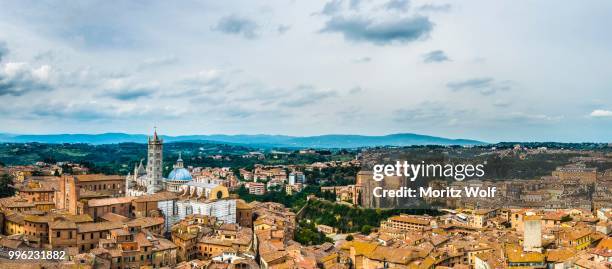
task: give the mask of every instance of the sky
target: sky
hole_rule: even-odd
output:
[[[489,1],[346,0],[314,1],[2,1],[0,12],[0,132],[25,134],[122,132],[129,133],[151,133],[154,126],[164,135],[205,134],[278,134],[303,136],[327,134],[365,134],[416,133],[455,138],[468,138],[491,142],[516,141],[612,142],[612,38],[609,28],[612,23],[612,1]]]

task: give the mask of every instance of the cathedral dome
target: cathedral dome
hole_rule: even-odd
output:
[[[190,173],[187,169],[183,168],[174,168],[170,173],[168,176],[167,180],[182,181],[188,181],[192,180],[192,177]]]
[[[173,169],[170,173],[167,180],[172,181],[188,181],[192,180],[192,177],[189,171],[186,168],[185,170],[183,162],[180,152],[176,163],[173,167]]]

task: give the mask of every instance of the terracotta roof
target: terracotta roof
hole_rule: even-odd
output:
[[[173,200],[178,199],[178,194],[173,192],[163,191],[164,192],[159,192],[154,194],[148,195],[140,196],[133,200],[135,202],[152,202],[168,200]]]
[[[138,218],[127,221],[126,224],[130,227],[140,227],[144,228],[153,226],[158,225],[163,225],[164,223],[164,218],[162,217],[140,217],[142,218]]]
[[[24,215],[20,213],[14,213],[12,214],[7,214],[5,217],[6,220],[15,223],[23,223],[24,219]]]
[[[135,199],[135,197],[131,197],[127,196],[127,197],[106,198],[100,199],[92,199],[87,202],[89,207],[93,207],[106,206],[120,204],[131,203],[131,201]]]
[[[74,177],[79,181],[82,182],[105,181],[122,181],[124,180],[123,176],[119,175],[113,175],[93,174],[87,174],[85,175],[71,175]]]
[[[76,223],[92,222],[93,220],[93,218],[87,214],[82,214],[84,215],[64,215],[62,216],[68,219]]]
[[[110,233],[115,235],[117,236],[121,236],[130,235],[130,234],[127,230],[119,228],[118,229],[114,229],[110,231]]]
[[[86,232],[103,231],[121,228],[123,226],[121,223],[113,222],[99,222],[97,223],[83,223],[78,225],[78,232],[81,233]]]
[[[404,222],[422,225],[429,225],[430,223],[430,221],[426,219],[419,218],[405,215],[401,215],[399,216],[393,216],[389,218],[389,219],[393,221]]]
[[[164,238],[158,238],[158,244],[154,247],[158,250],[176,249],[177,247],[173,242]]]
[[[76,226],[75,222],[64,219],[60,219],[56,220],[52,221],[54,222],[49,223],[49,228],[52,229],[75,229],[77,228],[77,224]]]
[[[29,222],[40,223],[47,223],[53,219],[52,216],[46,215],[45,216],[31,215],[30,216],[29,214],[24,216],[24,220]]]
[[[567,229],[562,233],[562,237],[563,239],[572,240],[572,241],[589,235],[594,232],[589,228],[587,227],[574,228],[572,229]]]
[[[364,253],[368,258],[381,261],[385,261],[397,264],[407,264],[414,259],[413,256],[413,251],[408,249],[397,248],[393,248],[389,247],[379,246],[373,251],[369,253]]]
[[[357,255],[363,255],[366,253],[370,253],[374,251],[378,246],[377,244],[368,242],[356,241],[349,241],[347,242],[341,246],[341,249],[349,250],[354,247],[355,253]]]
[[[268,252],[261,255],[261,258],[269,264],[270,263],[274,261],[277,261],[286,257],[287,255],[288,254],[284,251],[270,251],[272,252]]]
[[[141,232],[137,234],[136,234],[134,239],[135,243],[136,241],[140,247],[147,246],[151,246],[153,245],[145,233]]]
[[[575,256],[576,252],[573,249],[569,248],[564,248],[562,249],[555,249],[547,250],[546,255],[546,260],[550,262],[563,262]]]
[[[244,200],[240,199],[238,199],[236,203],[236,208],[239,209],[253,209],[253,207],[249,204],[247,204]]]
[[[505,253],[509,262],[517,263],[522,262],[533,262],[537,263],[544,262],[545,255],[537,252],[524,252],[520,246],[516,245],[508,244],[505,249]]]
[[[612,249],[612,237],[609,237],[602,239],[598,244],[596,248],[608,249],[608,250]]]
[[[124,222],[130,219],[126,217],[115,213],[109,212],[101,216],[100,218],[106,221],[120,222]]]
[[[23,239],[9,236],[5,237],[1,237],[0,240],[0,246],[5,247],[11,249],[18,249],[22,247],[25,243]]]

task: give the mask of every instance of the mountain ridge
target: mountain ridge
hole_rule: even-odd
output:
[[[351,148],[381,146],[439,145],[475,145],[488,144],[484,142],[470,139],[455,139],[410,133],[397,133],[393,134],[375,136],[348,134],[333,134],[310,136],[297,136],[260,134],[248,135],[244,134],[232,135],[217,134],[207,135],[189,135],[173,136],[161,135],[165,142],[201,142],[224,143],[280,147],[319,148]],[[37,135],[27,134],[16,134],[0,133],[0,143],[29,143],[33,142],[55,144],[67,143],[106,144],[113,144],[130,142],[137,143],[145,143],[148,136],[143,134],[110,133],[94,134],[41,134]]]

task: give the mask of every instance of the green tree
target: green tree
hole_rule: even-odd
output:
[[[313,222],[301,221],[298,226],[295,232],[294,236],[294,240],[302,244],[307,245],[316,245],[321,244],[327,242],[332,242],[334,241],[323,233],[318,231],[315,226]]]
[[[361,229],[361,233],[365,235],[369,235],[371,233],[372,227],[373,226],[367,225],[363,225]]]
[[[0,179],[0,198],[13,196],[15,194],[15,190],[13,186],[13,179],[10,175],[6,174],[4,174]]]

